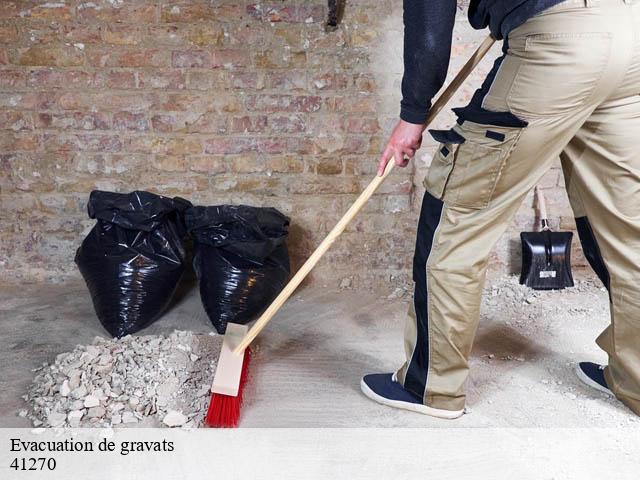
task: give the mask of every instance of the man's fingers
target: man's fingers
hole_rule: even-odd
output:
[[[408,164],[409,160],[414,158],[417,149],[410,147],[402,147],[398,146],[394,147],[389,145],[384,150],[380,158],[377,175],[382,176],[389,161],[393,158],[393,160],[397,166],[404,167]]]
[[[415,156],[417,150],[409,147],[404,150],[404,153],[408,159],[413,159]]]
[[[384,172],[389,159],[391,159],[393,155],[393,149],[390,148],[392,147],[387,147],[383,152],[380,158],[379,163],[377,175],[382,176]]]
[[[396,150],[394,153],[395,164],[398,166],[405,166],[406,162],[405,161],[404,152],[400,151],[401,150]]]

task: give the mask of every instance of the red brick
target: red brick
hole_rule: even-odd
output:
[[[264,77],[262,74],[251,72],[247,72],[245,73],[232,73],[230,77],[231,79],[231,84],[234,89],[240,89],[245,90],[249,89],[254,90],[261,90],[265,87]]]
[[[114,129],[119,130],[141,131],[145,131],[149,130],[149,123],[144,113],[119,112],[113,115],[113,125]]]
[[[360,92],[365,93],[371,93],[376,91],[378,87],[376,83],[375,79],[372,75],[364,74],[356,74],[354,77],[354,85],[356,89]]]
[[[290,137],[287,142],[287,152],[291,153],[306,154],[314,154],[318,153],[318,149],[314,142],[311,138],[303,137]]]
[[[194,154],[200,154],[203,152],[201,141],[197,138],[184,137],[186,138],[180,138],[164,139],[160,142],[156,142],[156,147],[155,151],[158,153],[165,153],[171,155]]]
[[[235,173],[258,173],[264,171],[264,166],[262,161],[255,156],[255,154],[244,154],[246,155],[235,156],[228,159],[230,163],[230,170]]]
[[[297,133],[304,132],[307,126],[305,117],[301,115],[285,115],[281,116],[269,116],[269,125],[272,132],[279,133]]]
[[[105,71],[99,71],[96,75],[94,83],[96,87],[104,87],[116,89],[132,89],[137,87],[137,81],[135,72],[124,70],[109,70]]]
[[[61,2],[48,2],[34,7],[28,11],[28,17],[36,19],[45,20],[53,22],[61,22],[70,20],[72,18],[73,14],[72,8]]]
[[[322,136],[319,136],[314,139],[314,144],[318,153],[346,154],[354,154],[358,153],[362,154],[367,153],[369,145],[367,140],[361,137],[350,136],[348,137],[344,137],[340,135],[326,135]]]
[[[375,133],[379,131],[380,127],[376,118],[349,117],[344,119],[344,131],[351,133],[367,133],[371,134]]]
[[[365,175],[371,177],[377,172],[378,156],[367,156],[357,155],[359,156],[352,157],[344,156],[343,159],[345,163],[345,174],[356,175]]]
[[[246,7],[247,13],[258,20],[272,22],[282,22],[280,21],[288,22],[295,21],[296,17],[296,6],[269,5],[260,3],[261,4],[251,4]]]
[[[155,168],[159,170],[173,172],[187,172],[187,161],[185,157],[181,155],[154,155],[151,165]]]
[[[187,43],[186,36],[188,33],[188,25],[152,25],[148,27],[148,37],[153,39],[154,45],[183,46]]]
[[[254,60],[256,68],[263,69],[284,69],[303,68],[306,63],[306,52],[292,52],[289,50],[273,50],[271,49],[263,52],[256,52],[254,55]]]
[[[349,78],[346,74],[327,73],[323,74],[314,76],[311,80],[311,84],[314,89],[321,90],[343,90],[347,88],[349,84]]]
[[[99,109],[105,111],[127,111],[138,112],[146,110],[155,104],[156,100],[153,94],[145,93],[123,92],[111,92],[105,93],[82,93],[68,92],[60,95],[56,100],[58,107],[65,110],[86,110]]]
[[[289,155],[282,156],[269,156],[266,161],[266,169],[275,173],[302,173],[304,170],[304,162],[300,157]]]
[[[20,17],[20,12],[24,10],[24,2],[20,1],[4,1],[2,7],[0,10],[0,19],[16,19]]]
[[[212,67],[215,68],[228,68],[227,69],[247,66],[250,62],[248,52],[243,50],[214,50],[212,53]]]
[[[413,187],[413,182],[409,179],[398,177],[394,175],[386,179],[377,191],[377,194],[409,194]],[[361,181],[361,185],[360,189],[364,189],[369,184],[371,180],[370,178],[363,178]]]
[[[235,175],[227,182],[215,182],[212,186],[221,191],[227,191],[242,192],[244,196],[248,192],[264,194],[271,196],[276,195],[284,195],[286,191],[286,185],[282,178],[251,175],[247,175],[241,176]]]
[[[246,116],[240,117],[235,117],[231,119],[231,133],[262,133],[266,131],[267,127],[267,116],[263,115],[255,117]]]
[[[308,28],[303,25],[294,25],[288,24],[286,25],[274,26],[269,29],[269,33],[272,34],[274,41],[270,41],[270,37],[267,37],[267,43],[271,45],[271,48],[279,50],[284,48],[298,52],[304,51],[309,47],[308,38]]]
[[[209,46],[220,47],[224,46],[225,32],[222,24],[218,24],[210,22],[195,24],[190,26],[190,27],[186,32],[186,40],[192,44],[198,46]]]
[[[122,144],[118,136],[109,135],[73,134],[44,134],[43,143],[46,151],[56,152],[59,151],[83,151],[106,152],[117,152],[121,150]]]
[[[111,48],[107,49],[101,48],[88,50],[87,55],[88,64],[94,67],[170,67],[170,52],[164,49],[143,48],[139,48],[119,49],[115,49]]]
[[[255,28],[255,26],[248,23],[243,22],[238,25],[227,24],[225,30],[225,34],[222,39],[223,45],[227,46],[244,48],[246,45],[250,45],[254,48],[261,46],[264,42],[264,32],[259,28]]]
[[[256,140],[252,138],[238,138],[227,137],[221,138],[210,139],[205,141],[204,152],[208,154],[236,154],[254,151],[256,148]]]
[[[338,113],[331,113],[333,114],[313,115],[309,116],[309,130],[317,135],[325,135],[331,132],[338,132],[343,131],[344,121],[344,116]]]
[[[157,99],[157,103],[154,104],[154,108],[164,111],[200,111],[207,110],[213,99],[210,97],[204,97],[199,94],[189,93],[169,93],[158,97]]]
[[[155,71],[142,71],[138,72],[138,88],[147,88],[167,90],[180,90],[185,89],[186,83],[185,74],[180,71],[168,70],[164,71],[153,70]]]
[[[333,175],[342,173],[343,169],[343,163],[341,158],[328,157],[330,158],[319,158],[316,163],[316,173],[320,175]]]
[[[129,25],[111,24],[107,26],[101,26],[100,29],[101,40],[106,43],[116,45],[137,45],[141,42],[143,33],[139,28]]]
[[[5,45],[17,42],[20,36],[16,25],[8,24],[6,25],[0,25],[0,43]]]
[[[226,72],[220,71],[208,71],[204,72],[200,71],[189,71],[187,74],[187,85],[188,89],[203,90],[209,90],[213,88],[223,89],[227,89],[227,83]]]
[[[188,157],[188,163],[190,170],[197,172],[212,173],[222,173],[226,172],[228,163],[226,160],[226,156],[215,156],[209,155],[207,156],[192,156]]]
[[[188,122],[187,131],[191,133],[225,133],[227,130],[227,122],[226,117],[216,113],[205,113],[200,115],[194,120]]]
[[[36,120],[38,128],[53,129],[95,130],[107,130],[111,128],[110,116],[106,113],[102,112],[72,112],[68,113],[41,113],[37,115]]]
[[[247,98],[247,109],[251,111],[258,111],[275,112],[279,111],[302,112],[313,112],[318,111],[321,107],[322,99],[317,96],[302,96],[280,95],[249,95]]]
[[[329,98],[326,99],[325,104],[328,110],[333,111],[347,113],[377,113],[377,108],[376,97],[369,95],[354,95],[350,96],[344,96]]]
[[[34,45],[27,49],[18,50],[17,63],[21,65],[34,66],[49,66],[66,67],[84,65],[84,52],[80,49],[73,46],[61,45],[57,46],[51,45]]]
[[[223,5],[215,6],[207,3],[174,2],[162,6],[161,17],[161,22],[172,23],[177,23],[184,22],[188,23],[197,22],[210,22],[222,18],[228,18],[239,19],[244,14],[242,7],[235,5]]]
[[[93,75],[89,72],[78,70],[60,70],[45,69],[41,70],[31,70],[28,75],[27,84],[34,87],[55,87],[70,88],[87,87],[92,85],[94,81]]]
[[[26,81],[26,73],[22,70],[16,70],[2,69],[0,72],[0,87],[10,87],[23,86]]]
[[[288,151],[288,143],[287,139],[274,137],[275,138],[258,138],[256,141],[257,146],[257,150],[262,153],[275,154],[284,153]]]
[[[295,182],[290,182],[287,187],[289,193],[294,194],[312,195],[329,194],[333,195],[338,194],[355,194],[361,191],[360,185],[356,178],[352,177],[345,177],[336,175],[319,178],[315,176],[308,176],[304,175],[298,177]]]
[[[33,122],[30,114],[24,112],[10,111],[0,111],[0,129],[17,131],[26,130],[33,130]]]
[[[189,51],[176,51],[172,52],[172,66],[175,68],[206,68],[211,66],[211,56],[209,52],[198,50],[193,50]]]
[[[32,92],[24,93],[10,93],[0,92],[0,108],[4,108],[11,109],[18,108],[27,110],[36,108],[38,106],[40,99],[40,94]]]
[[[88,22],[129,23],[135,24],[146,23],[155,23],[157,12],[157,5],[137,5],[124,3],[120,5],[111,5],[104,3],[96,5],[91,2],[86,2],[78,6],[78,18],[82,21]]]
[[[152,126],[155,131],[162,132],[171,132],[176,130],[176,125],[177,123],[175,115],[167,114],[159,114],[152,116],[151,121]]]
[[[290,23],[312,23],[321,21],[323,17],[324,8],[319,6],[295,6],[272,4],[266,4],[260,3],[258,4],[251,4],[246,7],[247,13],[251,16],[261,21],[275,23],[279,22]]]
[[[268,86],[271,89],[282,91],[306,90],[307,82],[307,76],[304,70],[289,70],[285,72],[272,73],[267,76]]]

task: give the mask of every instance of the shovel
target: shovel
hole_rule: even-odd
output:
[[[524,284],[533,289],[540,290],[562,289],[574,286],[571,270],[570,255],[573,232],[554,232],[549,227],[544,196],[538,187],[535,187],[535,193],[540,215],[541,231],[537,232],[521,232],[522,252],[522,267],[520,279],[520,284]]]

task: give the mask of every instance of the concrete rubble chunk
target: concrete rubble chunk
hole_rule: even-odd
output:
[[[178,411],[172,410],[166,414],[162,421],[166,426],[171,427],[175,427],[184,425],[188,420],[186,416],[182,413]]]
[[[132,412],[124,412],[122,415],[122,423],[138,423],[138,420]]]
[[[90,418],[103,418],[106,412],[104,408],[99,406],[95,406],[97,407],[90,408],[87,413],[87,417]]]
[[[71,410],[67,415],[67,422],[68,422],[70,426],[78,426],[82,417],[84,416],[84,411],[82,410]]]
[[[90,395],[84,398],[84,406],[88,408],[95,407],[97,407],[100,403],[100,401],[96,396]]]
[[[66,397],[70,394],[71,390],[68,380],[64,380],[61,386],[60,387],[60,395],[64,397]]]
[[[66,414],[59,412],[53,412],[46,419],[48,424],[53,427],[57,427],[61,426],[65,423],[67,416]]]
[[[84,398],[87,394],[87,388],[83,385],[81,385],[75,389],[71,392],[71,396],[76,399]]]

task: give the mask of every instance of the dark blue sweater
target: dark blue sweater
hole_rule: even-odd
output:
[[[452,35],[455,18],[457,0],[404,0],[404,74],[402,86],[401,118],[407,122],[419,124],[424,122],[433,97],[441,88],[445,80],[450,59]],[[468,13],[469,21],[474,28],[482,30],[488,26],[495,39],[501,39],[507,36],[510,30],[524,23],[527,19],[564,0],[471,0]]]

